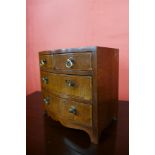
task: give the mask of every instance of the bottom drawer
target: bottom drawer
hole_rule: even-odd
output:
[[[64,120],[69,121],[69,123],[77,124],[87,126],[92,126],[92,106],[91,104],[87,104],[73,101],[68,99],[61,98],[57,96],[49,94],[49,93],[44,92],[42,93],[43,97],[43,101],[45,106],[45,108],[50,116],[54,119],[59,121]]]

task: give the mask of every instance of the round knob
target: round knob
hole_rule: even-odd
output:
[[[40,64],[41,66],[47,63],[48,62],[44,59],[42,59],[41,61],[40,59]]]
[[[43,99],[44,102],[47,106],[49,103],[49,97],[47,97]]]
[[[66,64],[66,68],[69,68],[73,67],[74,63],[74,62],[73,58],[69,57],[71,58],[68,58],[65,64]]]
[[[65,80],[65,81],[67,85],[67,86],[71,87],[75,87],[75,81],[69,80]]]
[[[42,79],[45,84],[49,83],[48,82],[48,78],[47,77],[43,77]]]
[[[71,106],[69,109],[69,112],[75,114],[77,113],[76,107],[75,106]]]

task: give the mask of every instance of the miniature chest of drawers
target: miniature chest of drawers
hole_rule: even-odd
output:
[[[103,47],[92,46],[94,47],[69,48],[65,49],[52,50],[39,52],[40,70],[42,97],[45,110],[50,117],[55,120],[59,122],[66,127],[83,130],[88,133],[89,136],[92,143],[98,143],[102,130],[109,125],[113,118],[117,118],[118,92],[118,68],[119,60],[118,53],[119,55],[118,49]]]

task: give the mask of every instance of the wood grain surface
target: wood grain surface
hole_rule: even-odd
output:
[[[112,119],[117,119],[118,107],[118,80],[119,50],[114,48],[102,47],[92,46],[94,47],[77,48],[73,48],[53,50],[45,51],[39,53],[40,59],[47,59],[48,65],[43,67],[40,68],[41,74],[41,87],[43,93],[48,92],[49,96],[58,96],[52,101],[55,103],[59,103],[51,106],[50,105],[46,107],[46,109],[54,119],[58,120],[65,126],[84,130],[89,134],[91,141],[96,144],[99,142],[99,138],[103,130],[111,123]],[[74,114],[77,108],[80,114],[78,117],[78,112]],[[68,113],[70,107],[73,113]],[[67,105],[63,103],[67,101]],[[87,128],[89,125],[89,129]]]
[[[72,96],[78,97],[85,100],[90,100],[91,102],[92,96],[92,80],[91,76],[85,76],[73,75],[59,74],[44,72],[42,70],[41,75],[41,80],[42,90],[44,90],[44,89],[50,92],[53,92],[57,94],[71,95]],[[44,78],[48,78],[48,82],[46,84],[42,79]],[[68,85],[71,83],[73,83],[73,86]]]
[[[53,55],[54,69],[57,70],[90,70],[92,69],[91,58],[91,52],[85,52],[83,53],[69,53],[59,54],[55,54]],[[69,59],[71,58],[74,62],[74,63],[72,67],[71,68],[67,68],[66,66],[66,62],[68,58]]]

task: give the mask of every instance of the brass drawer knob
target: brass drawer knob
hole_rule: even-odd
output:
[[[43,99],[45,105],[48,105],[49,103],[49,97],[47,97]]]
[[[74,61],[72,57],[71,57],[69,58],[68,58],[65,64],[66,66],[66,68],[72,68],[74,65]]]
[[[66,83],[68,87],[75,87],[75,81],[71,80],[65,80]]]
[[[47,77],[43,77],[42,80],[45,84],[48,84],[48,78]]]
[[[71,106],[69,109],[69,113],[77,114],[77,111],[75,106]]]
[[[44,59],[43,59],[41,60],[40,61],[40,66],[42,66],[46,64],[48,62]]]

